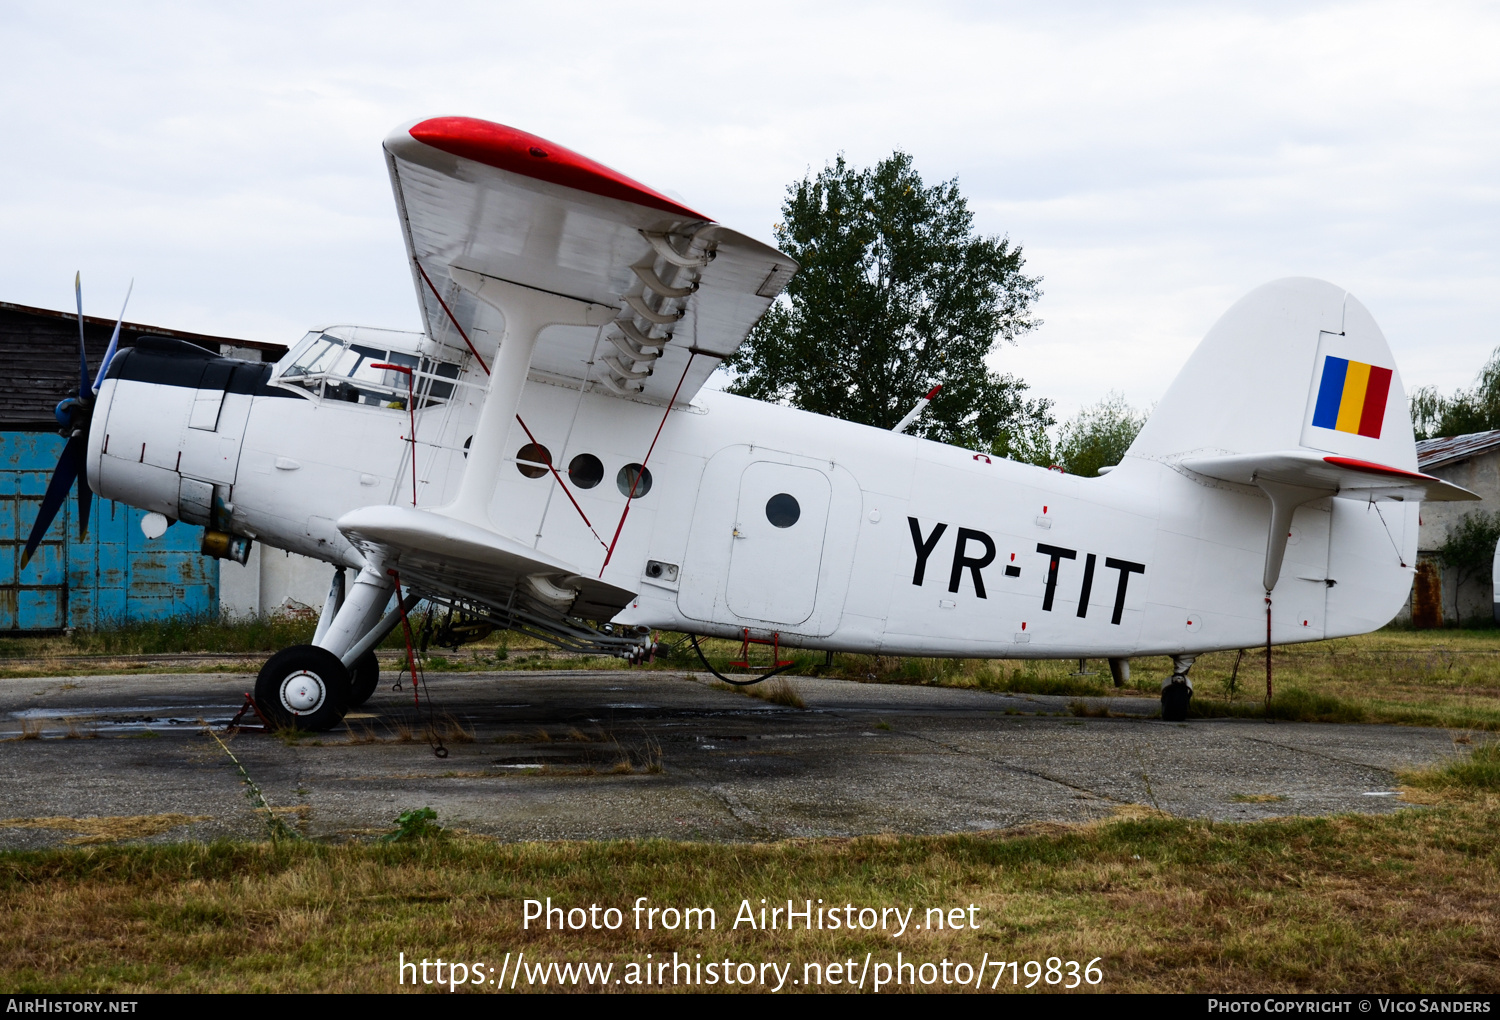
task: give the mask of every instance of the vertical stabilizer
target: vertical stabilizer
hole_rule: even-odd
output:
[[[1232,306],[1207,333],[1161,401],[1126,456],[1171,461],[1185,455],[1249,454],[1300,449],[1416,471],[1416,453],[1404,389],[1387,343],[1370,313],[1348,292],[1324,281],[1291,277],[1259,287]]]

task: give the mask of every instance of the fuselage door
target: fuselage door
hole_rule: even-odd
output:
[[[811,616],[816,605],[831,495],[828,476],[815,469],[763,461],[750,464],[741,475],[737,513],[726,588],[726,603],[739,619],[787,625],[801,624]]]

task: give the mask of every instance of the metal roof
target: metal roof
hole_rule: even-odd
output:
[[[0,361],[6,368],[0,375],[0,429],[54,430],[58,427],[51,411],[60,399],[76,391],[78,384],[78,315],[0,301]],[[203,334],[127,322],[121,326],[120,346],[132,346],[141,335],[155,335],[180,339],[220,354],[223,345],[259,350],[266,361],[285,353],[285,346]],[[95,374],[114,328],[114,320],[85,315],[84,332],[91,376]]]
[[[1464,435],[1423,440],[1416,442],[1419,468],[1425,472],[1496,450],[1500,448],[1500,429]]]

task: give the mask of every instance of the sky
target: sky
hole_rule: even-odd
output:
[[[769,239],[787,186],[840,155],[862,166],[904,149],[928,182],[956,178],[982,233],[1009,236],[1043,280],[1042,327],[991,357],[1068,416],[1114,391],[1139,408],[1153,404],[1214,320],[1249,289],[1281,276],[1314,275],[1346,287],[1371,309],[1389,339],[1406,385],[1466,386],[1500,340],[1500,5],[1473,3],[788,3],[308,4],[7,3],[0,7],[0,107],[7,128],[0,168],[0,300],[67,309],[75,270],[83,271],[86,312],[113,317],[132,277],[131,321],[284,344],[333,322],[418,329],[419,318],[379,144],[398,124],[453,113],[508,123],[592,156],[750,235]]]

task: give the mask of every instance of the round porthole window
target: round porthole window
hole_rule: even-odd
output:
[[[598,485],[604,476],[604,468],[599,458],[591,454],[584,453],[576,456],[570,461],[568,469],[569,478],[579,489],[589,489]]]
[[[547,448],[538,444],[528,443],[516,453],[517,469],[525,476],[529,478],[538,478],[548,474],[548,467],[551,463],[551,455]]]
[[[800,518],[800,506],[795,497],[786,493],[780,493],[771,497],[766,504],[766,515],[769,522],[777,528],[788,528],[794,525]]]
[[[632,495],[632,486],[634,498],[641,498],[649,492],[652,484],[652,476],[649,470],[642,465],[633,463],[621,468],[617,475],[617,486],[621,494],[628,497]]]

